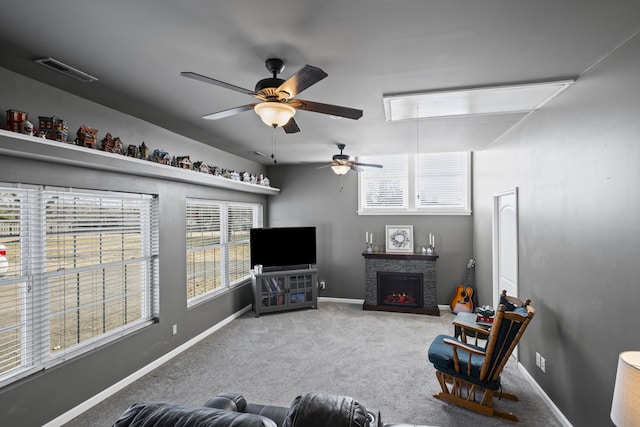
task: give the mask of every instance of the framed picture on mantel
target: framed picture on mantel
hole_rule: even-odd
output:
[[[386,245],[386,252],[393,253],[414,253],[413,245],[413,226],[409,225],[385,225]]]

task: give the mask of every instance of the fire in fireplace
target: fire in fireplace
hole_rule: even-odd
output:
[[[423,308],[423,273],[383,272],[377,272],[377,286],[378,304],[381,305]]]
[[[391,304],[393,305],[398,304],[398,305],[402,304],[415,305],[417,301],[414,297],[410,295],[403,292],[404,293],[394,293],[385,297],[382,304]]]

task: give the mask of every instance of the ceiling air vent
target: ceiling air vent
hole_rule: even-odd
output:
[[[52,58],[41,58],[34,61],[44,66],[59,72],[63,74],[83,82],[91,82],[98,81],[97,78],[90,75],[72,67],[59,61]]]

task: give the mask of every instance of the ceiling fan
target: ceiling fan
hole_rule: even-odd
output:
[[[276,76],[284,70],[284,61],[277,58],[266,59],[266,67],[273,77],[263,79],[257,82],[254,90],[247,89],[202,75],[192,72],[180,72],[181,76],[194,79],[256,97],[263,102],[253,103],[213,113],[203,116],[204,119],[215,120],[227,117],[253,109],[267,126],[282,127],[286,133],[295,133],[301,131],[293,117],[297,109],[320,113],[357,120],[363,115],[363,111],[356,109],[298,99],[294,98],[301,92],[328,76],[323,70],[317,67],[306,65],[291,76],[286,81]]]
[[[377,164],[360,163],[355,161],[355,159],[348,155],[342,153],[346,146],[347,145],[339,143],[337,146],[341,153],[333,155],[331,163],[327,166],[331,166],[332,170],[338,175],[345,175],[349,170],[353,170],[357,172],[363,171],[362,167],[366,167],[383,168],[383,165]]]

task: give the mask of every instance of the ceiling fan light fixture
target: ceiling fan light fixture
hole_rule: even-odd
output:
[[[333,165],[331,167],[335,174],[340,175],[344,175],[348,173],[350,169],[350,167],[346,165]]]
[[[264,102],[255,105],[254,109],[264,123],[269,126],[276,127],[281,127],[287,124],[294,115],[296,110],[288,104],[277,102]]]

